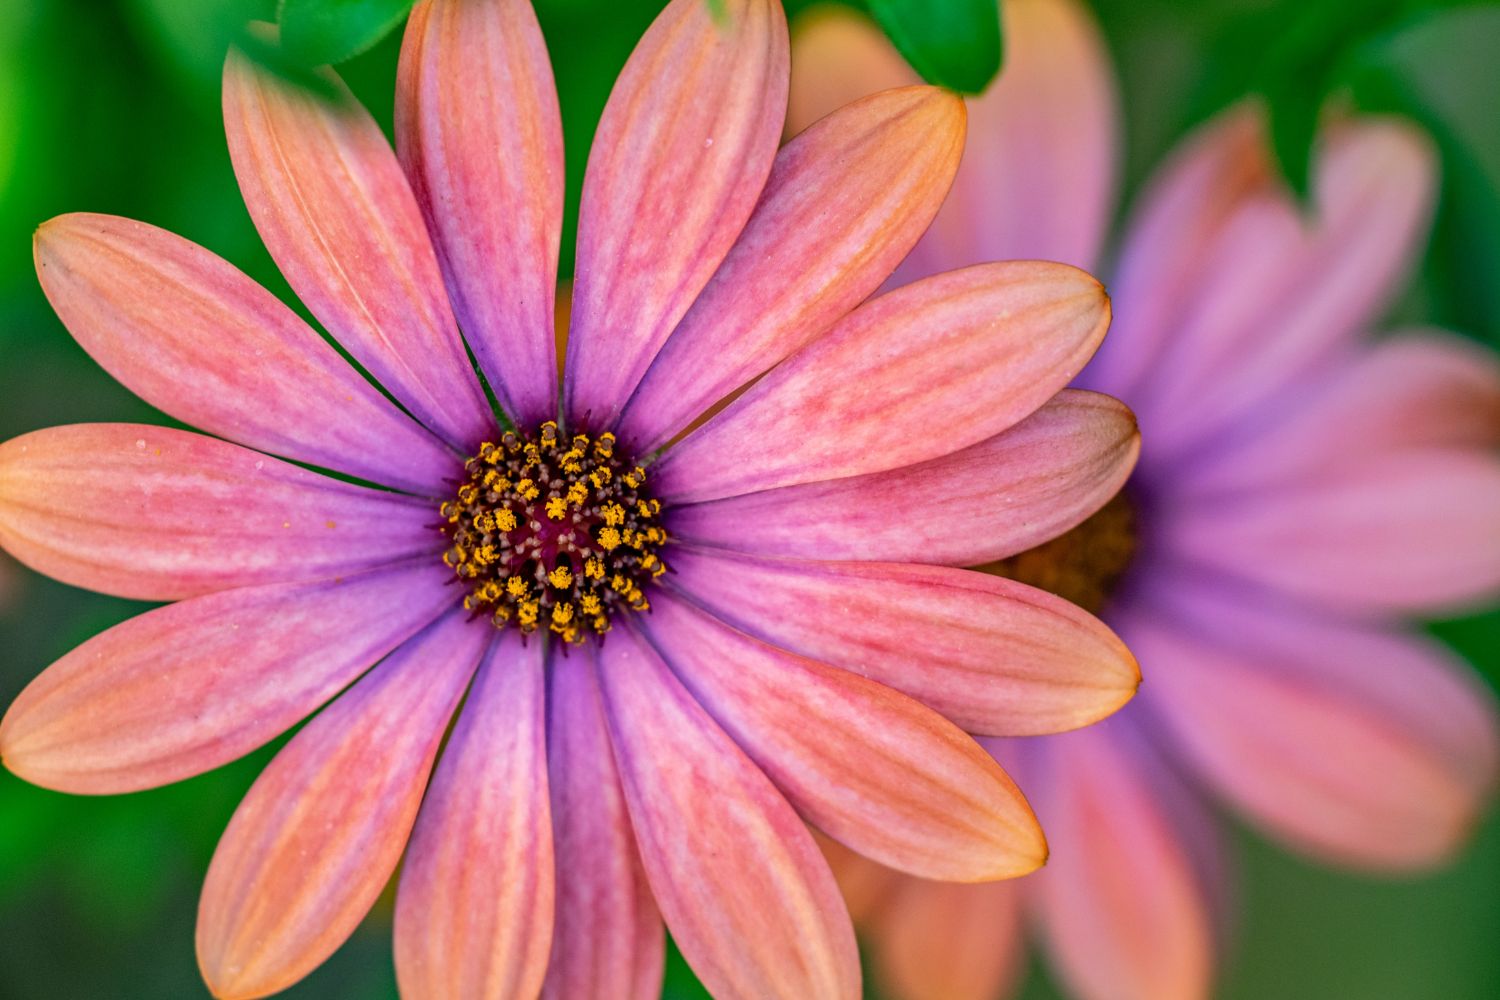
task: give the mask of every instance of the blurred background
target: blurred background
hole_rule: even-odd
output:
[[[84,209],[141,218],[202,243],[294,303],[255,233],[234,183],[219,117],[219,73],[226,41],[246,18],[274,19],[276,0],[6,0],[0,4],[0,439],[53,424],[101,420],[171,423],[114,383],[77,348],[44,301],[33,274],[29,245],[35,225],[56,214]],[[1349,93],[1358,105],[1410,114],[1436,137],[1444,156],[1443,198],[1431,247],[1391,319],[1442,324],[1500,347],[1500,5],[1386,0],[1315,2],[1292,0],[1094,0],[1122,80],[1127,126],[1126,194],[1187,127],[1247,91],[1262,93],[1272,107],[1278,158],[1295,186],[1317,108],[1329,92]],[[0,771],[0,997],[4,1000],[204,996],[192,954],[197,892],[218,834],[274,746],[215,773],[163,790],[107,799],[72,798],[40,790]],[[1240,831],[1238,938],[1224,964],[1220,995],[1229,998],[1429,998],[1493,1000],[1500,992],[1500,815],[1492,808],[1467,852],[1448,870],[1423,879],[1375,882],[1308,867]],[[656,0],[536,0],[552,49],[566,129],[571,204],[575,204],[589,140],[614,76],[661,3]],[[0,705],[71,646],[145,607],[75,590],[23,571],[0,553]],[[387,899],[336,957],[286,995],[307,998],[394,998]],[[1492,687],[1500,688],[1500,611],[1427,626],[1471,661]],[[347,81],[389,128],[399,31],[340,67]],[[668,964],[667,997],[706,996],[675,953]],[[1031,1000],[1059,995],[1037,965],[1023,995]],[[570,273],[571,207],[562,272]]]

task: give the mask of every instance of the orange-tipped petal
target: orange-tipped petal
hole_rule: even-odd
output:
[[[578,250],[564,396],[565,411],[571,425],[597,429],[610,427],[654,356],[734,244],[760,196],[777,149],[786,107],[788,52],[784,14],[776,0],[724,0],[717,14],[702,0],[673,0],[647,31],[617,81],[593,140],[580,208]]]
[[[553,920],[554,881],[552,827],[548,796],[542,642],[524,643],[513,629],[494,642],[477,676],[422,803],[402,871],[395,914],[395,961],[401,995],[408,1000],[491,1000],[537,996],[547,969]]]
[[[864,855],[896,869],[929,878],[968,882],[1016,877],[1035,870],[1046,860],[1046,841],[1021,792],[989,754],[951,722],[897,691],[849,672],[791,654],[729,628],[686,603],[663,594],[655,597],[646,628],[655,646],[686,687],[778,787],[809,823]]]
[[[946,455],[1004,431],[1036,410],[1076,375],[1096,349],[1109,323],[1109,302],[1100,283],[1070,266],[1038,262],[1012,262],[977,266],[930,278],[887,294],[857,309],[825,336],[788,359],[712,420],[667,453],[655,470],[657,496],[679,503],[702,501],[759,490],[892,469]]]
[[[459,467],[459,460],[428,432],[400,412],[286,306],[231,265],[206,250],[161,229],[111,215],[74,214],[51,219],[35,233],[34,254],[39,278],[52,307],[82,347],[128,389],[177,419],[237,443],[395,487],[429,495],[447,491],[442,481]]]
[[[882,560],[975,566],[1022,552],[1058,536],[1085,520],[1118,493],[1134,468],[1141,440],[1131,411],[1113,398],[1079,390],[1064,390],[1020,423],[986,440],[941,457],[880,472],[771,489],[672,509],[668,524],[672,537],[709,546],[763,554],[829,559]]]
[[[641,855],[655,897],[686,960],[710,992],[719,997],[813,997],[852,1000],[860,995],[860,975],[852,927],[830,872],[806,827],[766,776],[696,702],[647,643],[627,629],[616,629],[600,654],[598,674],[604,693],[611,738]]]
[[[380,664],[294,737],[255,782],[230,821],[210,863],[200,904],[196,940],[200,968],[213,994],[223,1000],[263,997],[287,988],[318,966],[351,934],[390,879],[405,846],[446,727],[493,631],[472,625],[457,609]]]
[[[0,755],[12,771],[35,784],[77,794],[115,794],[168,784],[215,768],[258,747],[294,725],[392,649],[439,616],[457,598],[444,584],[451,573],[424,560],[417,565],[309,584],[280,584],[215,593],[147,612],[85,642],[44,671],[17,698],[0,723]]]
[[[331,72],[327,75],[335,97],[320,96],[261,67],[237,51],[231,51],[223,72],[223,110],[230,154],[244,199],[263,241],[294,291],[323,326],[416,418],[460,451],[472,447],[494,430],[494,416],[473,372],[456,325],[420,211],[391,148],[376,122]]]
[[[661,994],[665,953],[664,928],[642,866],[610,740],[603,701],[595,672],[594,649],[587,647],[564,654],[554,652],[548,666],[548,760],[557,871],[556,915],[551,958],[542,995],[547,1000],[656,1000]]]
[[[909,695],[970,732],[995,735],[1031,735],[1077,728],[1110,714],[1130,699],[1140,682],[1140,672],[1126,647],[1101,621],[1062,599],[1016,582],[966,570],[890,563],[778,560],[682,548],[671,553],[672,583],[709,611],[743,631],[800,654],[854,672]]]
[[[821,334],[880,285],[915,243],[936,212],[958,166],[964,135],[963,103],[954,95],[932,87],[914,87],[878,95],[842,110],[796,138],[779,152],[764,193],[740,238],[652,365],[623,414],[619,434],[638,454],[657,448],[713,404]]]
[[[398,72],[395,126],[398,151],[428,224],[459,323],[503,410],[524,427],[556,416],[557,390],[552,322],[565,182],[561,122],[549,58],[531,4],[522,0],[425,0],[413,9],[405,34]]]
[[[75,586],[140,600],[175,600],[235,587],[330,578],[436,551],[432,506],[425,502],[343,483],[217,439],[169,428],[128,424],[57,426],[0,443],[0,543],[33,569]]]
[[[892,1000],[997,1000],[1012,993],[1024,970],[1020,898],[1026,883],[994,883],[969,885],[900,878],[883,906],[870,922],[871,960],[877,981]]]

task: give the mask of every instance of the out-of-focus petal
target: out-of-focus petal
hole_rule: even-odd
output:
[[[906,876],[871,861],[815,829],[814,837],[830,866],[857,930],[863,931],[865,921],[880,909],[886,897]]]
[[[256,780],[227,827],[208,870],[199,909],[197,947],[200,967],[214,995],[223,998],[258,997],[287,988],[318,966],[350,935],[388,882],[405,847],[443,734],[492,633],[469,624],[458,610],[406,644],[298,733]]]
[[[986,440],[938,458],[865,475],[794,485],[671,509],[668,523],[673,537],[705,545],[757,553],[831,559],[882,560],[973,566],[1017,554],[1058,536],[1085,520],[1119,492],[1134,466],[1141,442],[1132,413],[1119,401],[1095,393],[1067,389],[1014,426]]]
[[[513,629],[497,637],[480,669],[421,806],[402,871],[395,914],[395,960],[401,995],[409,1000],[497,1000],[538,995],[548,964],[553,920],[554,883],[552,827],[548,795],[542,642],[525,643]]]
[[[976,266],[930,278],[870,301],[767,375],[734,403],[667,453],[655,472],[657,496],[678,503],[709,500],[758,490],[893,469],[946,455],[1002,432],[1035,411],[1075,376],[1099,344],[1109,323],[1109,301],[1098,281],[1071,266],[1039,262],[1014,262]]]
[[[658,593],[645,627],[654,645],[685,686],[815,827],[876,861],[922,877],[967,882],[1015,877],[1036,870],[1046,859],[1046,842],[1021,792],[988,753],[951,722],[897,691],[849,672],[791,654],[732,629],[678,599]]]
[[[785,116],[789,56],[784,12],[775,0],[725,0],[717,14],[702,0],[673,0],[647,31],[617,81],[593,140],[582,196],[572,318],[563,406],[571,426],[597,430],[611,426],[659,349],[716,270],[750,217],[771,169]]]
[[[892,1000],[998,1000],[1012,993],[1024,969],[1020,913],[1020,890],[1023,885],[1003,882],[969,885],[901,878],[870,925],[874,975]]]
[[[1060,598],[1006,579],[967,570],[883,563],[777,560],[682,548],[671,552],[672,585],[734,627],[798,654],[848,670],[910,695],[970,732],[1000,735],[1028,735],[1066,730],[1097,721],[1128,701],[1141,678],[1129,651],[1101,621]]]
[[[791,79],[786,130],[795,136],[825,116],[879,91],[919,84],[920,77],[893,47],[879,27],[870,19],[845,6],[819,4],[793,18],[791,25]]]
[[[710,992],[721,997],[785,997],[854,998],[860,996],[860,974],[852,927],[832,876],[806,827],[764,773],[743,753],[684,688],[649,645],[625,628],[618,628],[601,651],[598,674],[603,689],[611,737],[633,825],[651,887],[683,956]]]
[[[1470,832],[1500,767],[1495,701],[1453,656],[1426,639],[1312,617],[1299,610],[1266,605],[1240,592],[1189,579],[1164,597],[1172,625],[1141,615],[1126,635],[1151,672],[1150,705],[1159,707],[1168,731],[1200,774],[1241,811],[1289,844],[1330,862],[1379,869],[1421,868],[1446,860]]]
[[[234,442],[427,496],[446,492],[443,481],[459,467],[459,460],[428,432],[395,408],[286,306],[231,265],[206,250],[161,229],[111,215],[73,214],[52,219],[36,231],[34,253],[39,279],[52,306],[79,344],[123,385],[173,417]]]
[[[555,417],[557,389],[552,323],[565,180],[560,117],[549,58],[531,4],[522,0],[425,0],[414,7],[406,30],[398,71],[395,125],[398,151],[429,228],[459,323],[502,408],[523,427]]]
[[[35,570],[76,586],[140,600],[174,600],[236,587],[331,578],[440,549],[442,538],[428,526],[435,509],[427,502],[340,482],[217,439],[169,428],[128,424],[56,426],[0,443],[0,543]]]
[[[765,190],[742,235],[651,366],[623,413],[619,433],[636,455],[655,450],[719,400],[815,338],[875,290],[911,248],[936,213],[963,153],[964,109],[958,97],[936,88],[914,87],[875,96],[840,111],[792,141],[779,152]]]
[[[661,991],[665,955],[664,927],[643,870],[612,749],[604,707],[595,671],[595,650],[586,647],[552,655],[548,668],[548,754],[556,868],[556,918],[550,963],[542,996],[548,1000],[656,1000]]]
[[[1160,544],[1178,558],[1341,610],[1355,613],[1442,612],[1488,599],[1500,591],[1500,458],[1479,450],[1419,449],[1348,461],[1308,481],[1197,499],[1160,518]]]
[[[279,77],[232,50],[224,68],[223,107],[229,151],[244,199],[261,237],[292,288],[321,324],[415,417],[457,449],[470,449],[492,432],[496,421],[475,377],[456,326],[422,217],[394,154],[376,122],[331,72],[327,75],[335,97],[325,97]]]
[[[216,593],[150,611],[92,638],[52,665],[23,690],[0,723],[0,754],[11,771],[36,784],[76,794],[115,794],[163,785],[207,771],[245,754],[293,726],[380,658],[436,618],[458,598],[445,584],[451,572],[424,563],[312,584],[280,584]]]
[[[1209,831],[1175,808],[1186,793],[1179,776],[1171,772],[1145,738],[1124,717],[1028,747],[1023,774],[1056,850],[1047,868],[1018,886],[1034,906],[1045,948],[1068,991],[1085,1000],[1206,1000],[1210,992],[1215,946],[1213,902],[1197,857],[1203,849],[1190,841]]]

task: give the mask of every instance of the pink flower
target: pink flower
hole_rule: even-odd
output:
[[[1079,382],[1119,396],[1139,413],[1146,447],[1125,495],[1064,539],[991,568],[1093,602],[1140,656],[1147,682],[1133,705],[1109,722],[1069,736],[985,744],[1024,776],[1054,849],[1047,870],[1021,884],[967,887],[916,881],[840,856],[844,889],[876,943],[878,967],[898,997],[952,1000],[997,997],[1018,973],[1022,912],[1030,918],[1066,986],[1088,1000],[1175,1000],[1209,993],[1217,945],[1220,843],[1205,804],[1212,796],[1287,846],[1326,862],[1382,872],[1439,864],[1461,844],[1497,774],[1494,703],[1449,652],[1399,628],[1401,619],[1495,596],[1500,573],[1500,371],[1488,353],[1441,331],[1412,331],[1371,341],[1366,336],[1424,237],[1434,186],[1434,160],[1423,138],[1401,122],[1371,117],[1331,127],[1319,150],[1314,211],[1303,217],[1269,167],[1258,111],[1242,106],[1196,133],[1149,184],[1122,238],[1114,284],[1117,318],[1110,341]],[[970,142],[952,195],[897,280],[990,258],[1035,257],[1096,265],[1112,209],[1117,120],[1113,79],[1094,24],[1068,0],[1012,0],[1004,5],[1009,63],[996,88],[971,104]],[[908,72],[871,25],[830,13],[808,23],[794,43],[793,121],[810,121],[829,102],[908,81]]]
[[[58,314],[93,358],[152,404],[214,436],[129,424],[54,427],[0,445],[0,542],[24,563],[69,583],[131,598],[172,602],[87,641],[28,686],[0,724],[5,763],[30,781],[75,793],[121,793],[202,773],[267,742],[329,703],[276,754],[232,819],[206,876],[196,939],[205,978],[220,997],[257,997],[293,984],[348,937],[405,855],[394,918],[396,970],[406,997],[656,996],[667,926],[709,989],[725,996],[852,997],[860,984],[847,910],[804,821],[885,864],[937,879],[993,880],[1034,870],[1046,851],[1032,812],[1004,771],[967,735],[1054,732],[1104,717],[1131,696],[1140,675],[1113,632],[1062,599],[964,569],[1067,530],[1117,491],[1135,460],[1135,423],[1116,400],[1065,387],[1101,341],[1109,311],[1098,283],[1064,264],[994,264],[940,276],[864,303],[929,225],[956,170],[964,129],[963,103],[931,87],[901,89],[844,108],[779,151],[789,73],[785,21],[771,0],[730,0],[721,24],[700,0],[672,2],[631,57],[600,124],[584,185],[575,291],[560,399],[552,325],[563,190],[562,132],[546,52],[529,3],[432,0],[414,10],[401,57],[395,154],[346,91],[333,103],[296,91],[231,57],[223,98],[230,151],[251,215],[292,289],[397,406],[277,299],[208,251],[142,223],[88,214],[51,220],[36,235],[38,275]],[[661,454],[707,407],[753,381],[734,403]],[[464,344],[515,429],[501,430]]]

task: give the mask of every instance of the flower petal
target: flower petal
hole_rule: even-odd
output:
[[[40,282],[55,311],[81,346],[128,389],[175,418],[241,444],[383,484],[430,495],[444,492],[443,480],[459,467],[458,457],[382,397],[286,306],[221,258],[164,230],[118,217],[76,213],[52,219],[36,230],[34,252]]]
[[[466,356],[417,203],[379,126],[334,74],[326,74],[334,97],[324,97],[272,73],[233,49],[223,69],[223,110],[230,154],[244,199],[262,239],[293,290],[324,327],[417,419],[459,450],[468,450],[492,432],[496,421]]]
[[[1197,825],[1198,813],[1182,814],[1175,807],[1185,792],[1178,777],[1164,767],[1158,752],[1125,720],[1133,711],[1097,726],[1028,746],[1023,772],[1056,850],[1045,871],[1019,885],[1034,905],[1045,948],[1068,991],[1084,1000],[1200,1000],[1209,996],[1215,948],[1213,901],[1195,856],[1201,848],[1191,840],[1211,830]]]
[[[280,584],[217,593],[146,612],[87,641],[51,666],[23,690],[0,723],[0,755],[12,771],[37,785],[77,794],[115,794],[163,785],[213,769],[250,751],[290,728],[407,638],[437,618],[457,597],[444,585],[451,575],[442,565],[425,563],[312,584]]]
[[[935,459],[866,475],[794,485],[674,508],[667,515],[672,537],[704,545],[757,553],[834,559],[883,560],[974,566],[1016,554],[1063,534],[1102,507],[1126,482],[1139,452],[1140,438],[1131,411],[1110,397],[1067,389],[1014,426],[986,440]]]
[[[1309,481],[1199,499],[1162,518],[1161,544],[1178,558],[1345,611],[1362,613],[1441,612],[1481,602],[1500,591],[1500,459],[1479,450],[1424,449],[1351,460]]]
[[[1002,882],[968,885],[901,877],[882,908],[870,923],[871,958],[877,978],[893,1000],[991,1000],[1012,994],[1025,969],[1019,901],[1021,884]]]
[[[1500,770],[1500,742],[1495,701],[1458,660],[1426,639],[1316,618],[1201,582],[1176,588],[1165,611],[1131,625],[1128,637],[1144,662],[1153,665],[1150,704],[1159,707],[1168,732],[1200,774],[1237,808],[1289,844],[1328,862],[1384,870],[1423,868],[1449,858],[1470,832]]]
[[[407,999],[535,997],[539,993],[550,951],[554,892],[552,828],[547,786],[543,657],[542,642],[522,643],[520,634],[511,630],[497,637],[484,660],[435,773],[416,822],[401,875],[395,915],[395,960],[401,995]]]
[[[236,587],[331,578],[441,549],[441,537],[428,526],[436,509],[423,501],[343,483],[217,439],[169,428],[128,424],[93,424],[47,428],[0,444],[0,543],[34,569],[75,586],[140,600],[174,600]]]
[[[786,652],[730,628],[678,599],[658,594],[645,628],[656,648],[688,690],[775,784],[809,823],[862,854],[899,870],[929,878],[968,882],[1015,877],[1036,870],[1046,859],[1046,842],[1020,790],[981,747],[945,718],[890,688],[845,671]]]
[[[1004,431],[1040,407],[1077,373],[1098,345],[1109,323],[1108,299],[1098,282],[1075,268],[1041,261],[981,265],[930,278],[874,299],[852,313],[827,334],[784,362],[718,415],[668,452],[657,466],[657,496],[678,503],[708,500],[757,490],[886,470],[944,456]]]
[[[738,241],[656,358],[623,413],[618,433],[636,455],[655,450],[716,402],[809,342],[872,293],[909,251],[936,212],[956,170],[963,147],[963,103],[954,95],[932,87],[914,87],[878,95],[841,110],[796,138],[779,152],[761,199]]]
[[[789,57],[784,14],[775,0],[724,0],[717,14],[700,0],[672,0],[642,39],[618,79],[594,137],[580,207],[577,261],[563,409],[573,427],[610,428],[661,346],[723,260],[748,220],[765,184],[779,141],[785,112]]]
[[[556,416],[557,382],[552,322],[564,193],[563,144],[560,117],[549,58],[531,4],[520,0],[475,3],[458,0],[426,0],[414,8],[407,26],[398,72],[395,129],[399,154],[430,230],[459,322],[503,410],[524,427]]]
[[[613,753],[591,647],[550,657],[548,699],[548,759],[557,873],[556,918],[550,963],[542,995],[548,1000],[655,1000],[661,993],[665,951],[663,923],[643,870]]]
[[[764,774],[713,721],[645,642],[621,627],[601,651],[598,674],[630,816],[653,892],[687,962],[712,994],[722,997],[784,997],[854,998],[860,996],[860,974],[852,929],[832,875],[805,826]]]
[[[465,621],[465,613],[455,610],[378,666],[304,728],[277,755],[242,800],[217,847],[203,886],[196,939],[200,967],[215,996],[223,998],[260,997],[289,987],[319,965],[350,935],[384,888],[404,849],[444,732],[492,633]]]
[[[1130,652],[1101,621],[1062,599],[1010,580],[967,570],[883,563],[776,560],[678,547],[671,554],[672,583],[695,602],[738,629],[799,654],[850,671],[907,694],[972,733],[1028,735],[1073,729],[1107,716],[1131,698],[1141,678]]]

